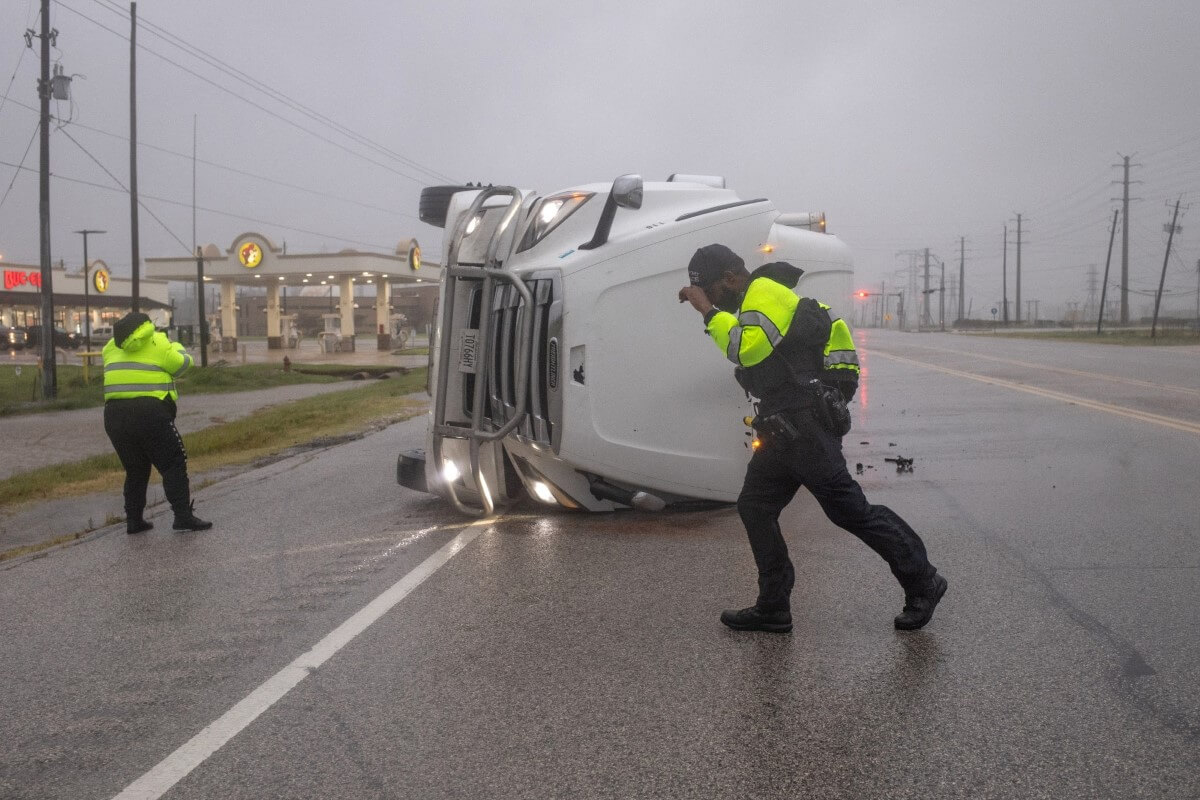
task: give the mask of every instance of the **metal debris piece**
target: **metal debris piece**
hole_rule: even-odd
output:
[[[914,459],[898,456],[894,458],[884,458],[885,462],[895,463],[897,468],[897,473],[913,473],[913,467]]]

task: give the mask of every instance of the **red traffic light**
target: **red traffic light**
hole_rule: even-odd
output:
[[[855,293],[855,296],[861,299],[869,296],[869,293],[865,291],[859,291]]]

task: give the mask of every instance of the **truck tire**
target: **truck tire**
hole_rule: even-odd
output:
[[[459,192],[470,190],[477,187],[461,185],[440,185],[425,187],[421,192],[419,206],[419,217],[421,221],[441,228],[445,227],[448,208],[453,195]]]

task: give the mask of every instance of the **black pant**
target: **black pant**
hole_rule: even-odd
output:
[[[131,520],[141,519],[144,511],[151,466],[157,469],[162,477],[164,494],[177,516],[190,510],[190,496],[186,454],[182,440],[174,425],[175,407],[173,403],[150,397],[107,400],[104,407],[105,430],[125,470],[124,497],[126,517]]]
[[[832,436],[818,423],[811,411],[802,410],[786,414],[801,434],[791,442],[766,440],[751,458],[737,506],[748,535],[759,574],[759,594],[757,605],[764,610],[788,610],[795,573],[777,520],[802,485],[810,491],[831,521],[855,535],[887,561],[894,576],[906,591],[922,589],[936,573],[927,556],[922,540],[902,518],[885,506],[869,505],[860,487],[847,470],[840,439]]]

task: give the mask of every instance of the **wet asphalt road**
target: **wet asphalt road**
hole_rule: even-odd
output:
[[[797,571],[793,635],[733,634],[715,620],[721,609],[753,600],[753,567],[736,512],[579,516],[523,507],[474,529],[437,502],[394,485],[395,452],[421,443],[418,419],[346,445],[281,462],[202,491],[198,509],[218,527],[204,535],[114,533],[0,570],[0,672],[5,688],[0,730],[0,798],[104,798],[116,795],[459,535],[476,538],[168,790],[166,798],[421,797],[1194,798],[1200,796],[1200,348],[1131,348],[862,331],[866,378],[845,452],[871,500],[899,510],[920,533],[951,587],[929,628],[908,635],[890,629],[903,599],[883,564],[856,539],[825,522],[804,492],[783,517]],[[886,457],[915,458],[914,472],[900,475]]]

